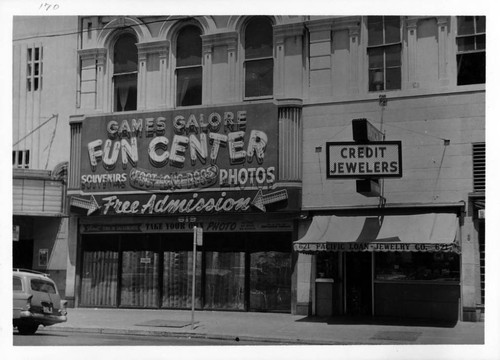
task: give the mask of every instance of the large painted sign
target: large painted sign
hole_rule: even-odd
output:
[[[124,113],[86,118],[82,124],[82,143],[80,189],[83,195],[91,196],[73,197],[70,205],[87,210],[87,216],[98,212],[103,215],[133,214],[138,215],[175,215],[179,214],[262,211],[288,199],[287,189],[277,189],[278,109],[272,102],[246,105],[137,113]]]

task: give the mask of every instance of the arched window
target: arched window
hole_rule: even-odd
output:
[[[190,25],[181,29],[178,35],[176,49],[176,106],[182,106],[201,105],[202,101],[202,50],[201,31],[197,26]]]
[[[114,104],[113,110],[118,112],[136,110],[137,108],[137,84],[138,62],[138,53],[136,45],[137,39],[131,34],[124,34],[119,37],[114,46],[114,55],[113,59],[114,63],[113,72]]]
[[[273,94],[273,31],[271,23],[269,19],[265,17],[254,17],[248,23],[245,30],[245,50],[244,63],[245,83],[244,98],[254,97],[269,96]]]

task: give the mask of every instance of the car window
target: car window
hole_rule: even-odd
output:
[[[13,279],[13,291],[16,292],[22,292],[23,288],[22,287],[22,282],[21,278],[14,276]]]
[[[56,290],[54,286],[51,282],[39,279],[31,279],[31,288],[33,291],[37,291],[42,292],[55,294]]]

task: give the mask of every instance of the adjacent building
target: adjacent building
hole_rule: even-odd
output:
[[[25,268],[43,271],[50,274],[63,294],[66,282],[68,221],[65,203],[67,176],[67,166],[69,159],[69,116],[75,112],[76,87],[75,83],[77,66],[75,55],[77,44],[76,39],[77,17],[40,17],[36,16],[20,17],[15,16],[13,23],[13,107],[12,119],[13,237],[13,266],[17,268]]]
[[[358,315],[478,321],[484,304],[485,110],[485,16],[150,16],[83,16],[74,21],[77,35],[64,53],[74,62],[67,76],[56,78],[66,89],[60,100],[73,109],[63,120],[68,128],[64,157],[69,155],[67,198],[63,208],[67,217],[65,293],[74,306],[189,309],[194,270],[196,308],[215,310],[272,311],[329,316]]]

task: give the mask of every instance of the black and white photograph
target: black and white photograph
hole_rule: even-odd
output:
[[[2,343],[11,359],[53,358],[188,359],[500,359],[496,234],[487,229],[495,223],[496,123],[495,77],[489,75],[497,67],[492,7],[481,1],[461,8],[429,2],[340,1],[322,6],[282,2],[239,5],[235,2],[161,1],[86,2],[82,3],[2,1],[2,109],[9,140],[2,144],[11,174],[4,177],[2,285],[11,291],[2,301],[2,309],[12,309],[13,319],[2,316]]]

